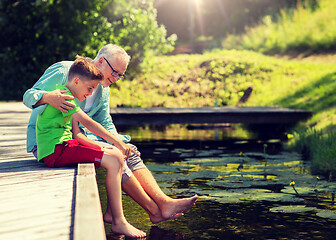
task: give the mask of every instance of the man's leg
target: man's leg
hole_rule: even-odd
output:
[[[131,196],[132,192],[134,192],[140,185],[149,198],[153,200],[158,206],[161,211],[162,219],[165,220],[173,218],[176,218],[178,214],[189,209],[194,205],[198,197],[196,195],[192,197],[188,198],[178,199],[173,199],[168,196],[163,192],[159,186],[151,173],[145,165],[140,157],[136,155],[134,155],[126,159],[127,165],[131,170],[135,178],[126,187],[125,185],[128,181],[123,184],[123,188],[125,192]],[[128,144],[135,150],[137,151],[137,147],[132,144]],[[142,206],[137,200],[133,198],[136,201]],[[134,183],[137,182],[137,185]]]
[[[151,173],[146,167],[142,169],[134,170],[133,174],[134,176],[142,187],[145,192],[147,193],[150,198],[154,200],[160,209],[163,219],[168,219],[172,218],[177,214],[187,210],[194,206],[198,196],[196,195],[190,198],[174,199],[168,196],[161,190],[156,181]]]
[[[119,234],[123,234],[130,237],[145,237],[146,235],[144,232],[136,228],[128,223],[123,213],[122,203],[121,186],[121,179],[123,160],[123,154],[115,148],[113,149],[106,149],[104,154],[101,160],[101,166],[107,170],[106,175],[106,188],[108,201],[108,205],[111,212],[111,227],[112,231]]]
[[[133,198],[136,202],[146,210],[152,222],[155,223],[170,219],[174,219],[183,215],[182,212],[191,208],[195,203],[197,199],[196,195],[190,198],[177,199],[173,199],[169,197],[164,193],[162,191],[151,173],[147,168],[140,157],[134,155],[126,159],[127,166],[124,165],[122,180],[122,187],[123,191]],[[110,219],[109,212],[109,208],[104,215],[104,220],[108,223]],[[137,151],[137,147],[132,144],[128,144],[135,150]],[[156,212],[159,208],[160,213]],[[105,144],[104,147],[108,147]]]

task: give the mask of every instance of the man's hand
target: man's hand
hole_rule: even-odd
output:
[[[68,112],[68,110],[72,110],[76,105],[68,101],[65,100],[70,99],[74,99],[74,97],[69,95],[63,95],[62,93],[68,92],[68,90],[60,89],[56,89],[56,90],[44,93],[44,94],[40,100],[33,106],[36,107],[37,107],[44,104],[48,104],[58,109],[63,112]]]

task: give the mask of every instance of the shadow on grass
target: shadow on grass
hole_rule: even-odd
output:
[[[316,114],[324,111],[331,108],[336,107],[336,72],[327,74],[318,80],[308,85],[292,94],[284,96],[284,97],[275,103],[286,107],[313,111]]]

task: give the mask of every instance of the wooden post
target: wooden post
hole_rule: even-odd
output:
[[[106,235],[104,227],[102,212],[99,195],[97,183],[96,181],[94,163],[90,163],[86,164],[78,164],[78,172],[76,178],[76,194],[75,209],[74,232],[74,240],[93,240],[91,239],[99,240],[103,239],[106,240]]]

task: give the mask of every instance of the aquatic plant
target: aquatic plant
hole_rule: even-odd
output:
[[[264,173],[266,171],[267,163],[266,152],[267,144],[264,144],[263,147],[264,159],[265,163],[264,168]]]
[[[237,168],[237,171],[241,171],[239,170],[244,168],[243,164],[245,163],[244,159],[241,159],[241,162]],[[242,153],[244,152],[240,152],[240,156],[243,157],[244,157],[246,156]]]
[[[295,188],[295,183],[293,180],[290,184],[290,187],[291,185],[293,189],[297,195],[298,197],[299,195],[299,194]]]
[[[321,178],[317,176],[316,179],[315,185],[314,188],[316,189],[317,184],[320,179]]]
[[[294,136],[288,144],[289,147],[298,151],[302,153],[305,158],[311,160],[311,170],[313,174],[319,174],[324,176],[330,180],[328,181],[332,181],[336,172],[336,149],[329,146],[335,146],[336,142],[336,130],[332,129],[328,131],[324,130],[318,130],[314,128],[309,128],[302,131],[298,131],[293,134]]]

